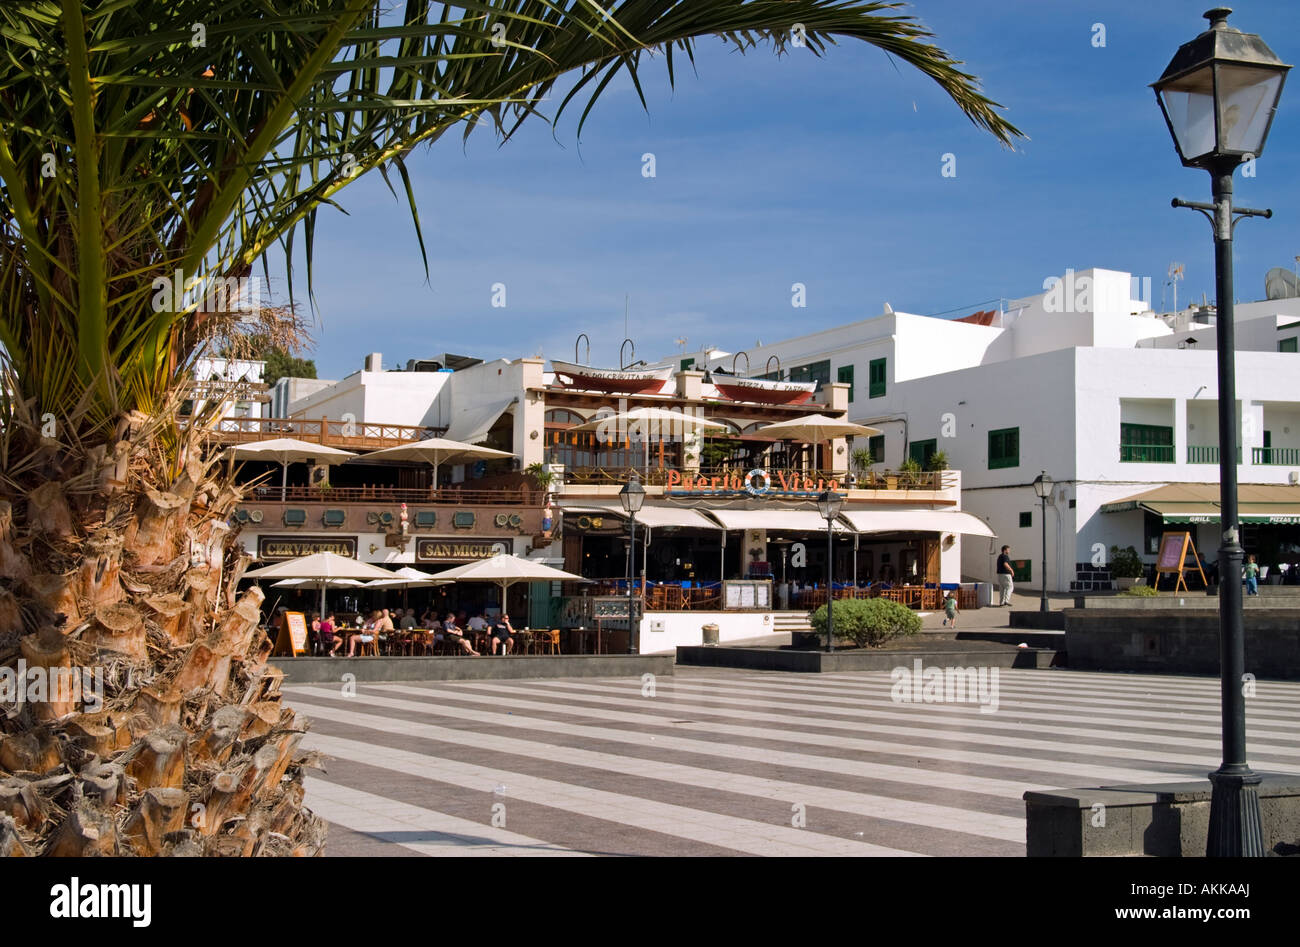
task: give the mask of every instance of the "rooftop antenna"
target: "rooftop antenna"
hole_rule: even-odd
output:
[[[629,300],[629,294],[625,294],[625,340],[628,336],[628,322]]]
[[[681,347],[681,350],[683,354],[685,353],[688,341],[687,337],[683,337],[675,339],[675,344]]]

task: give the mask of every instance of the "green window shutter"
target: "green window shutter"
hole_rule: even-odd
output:
[[[1019,515],[1019,528],[1027,528],[1032,527],[1032,512],[1021,512]]]
[[[1297,353],[1297,342],[1299,337],[1291,337],[1278,341],[1277,348],[1278,352],[1291,353]]]
[[[681,359],[680,366],[680,370],[683,371],[689,370],[693,368],[695,364],[694,358]]]
[[[989,431],[988,439],[988,469],[994,469],[1019,467],[1019,427]]]
[[[885,435],[870,436],[868,445],[873,463],[882,463],[884,460],[885,448]]]
[[[849,385],[848,400],[851,404],[854,399],[854,365],[844,365],[837,368],[837,381]]]
[[[869,361],[869,398],[883,397],[886,393],[886,359],[882,358]]]
[[[937,450],[937,439],[927,439],[929,440],[916,441],[911,444],[909,450],[909,457],[917,461],[924,467],[928,462],[930,458]]]

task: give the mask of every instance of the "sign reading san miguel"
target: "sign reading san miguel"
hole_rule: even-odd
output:
[[[441,561],[472,561],[490,558],[498,554],[504,554],[510,552],[505,542],[464,541],[453,539],[421,538],[416,541],[416,560],[424,562]]]
[[[827,490],[836,491],[840,486],[837,480],[813,479],[798,472],[777,471],[774,475],[760,468],[755,468],[744,475],[694,476],[674,470],[668,471],[665,486],[665,492],[706,493],[746,493],[755,497],[771,495],[812,494]]]
[[[358,541],[354,538],[342,538],[334,536],[317,538],[298,536],[260,536],[258,540],[258,556],[261,561],[277,561],[293,559],[322,552],[329,552],[355,559]]]

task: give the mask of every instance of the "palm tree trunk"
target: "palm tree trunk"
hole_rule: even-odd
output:
[[[258,626],[263,593],[257,588],[235,593],[246,562],[227,523],[239,495],[199,460],[187,463],[176,477],[160,477],[148,436],[137,435],[80,460],[82,478],[59,473],[26,494],[0,501],[0,855],[318,855],[324,841],[323,823],[303,806],[303,767],[312,761],[297,750],[304,728],[280,699],[281,671],[265,663],[272,647]],[[75,490],[79,480],[97,485],[96,466],[104,455],[127,457],[128,482],[116,482],[111,492]]]

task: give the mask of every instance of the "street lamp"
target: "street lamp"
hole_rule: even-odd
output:
[[[833,626],[832,613],[833,591],[833,523],[843,506],[843,496],[827,490],[818,495],[817,504],[820,514],[827,522],[827,652],[833,652]]]
[[[1046,500],[1051,496],[1054,485],[1054,480],[1043,471],[1033,482],[1033,487],[1041,502],[1042,544],[1042,565],[1040,613],[1045,613],[1049,611],[1049,607],[1047,591],[1047,567],[1046,508]]]
[[[628,482],[619,492],[620,501],[625,512],[629,515],[631,530],[629,549],[628,584],[628,607],[629,631],[628,654],[634,653],[634,627],[636,618],[633,606],[633,583],[635,575],[636,515],[642,507],[646,492],[633,472]]]
[[[1183,165],[1211,173],[1213,204],[1173,200],[1173,206],[1194,208],[1208,217],[1214,230],[1216,279],[1219,449],[1222,537],[1218,555],[1223,763],[1210,775],[1212,790],[1207,856],[1264,856],[1257,789],[1261,779],[1246,763],[1244,698],[1241,685],[1244,668],[1241,574],[1243,554],[1239,533],[1236,459],[1237,440],[1232,250],[1234,215],[1271,217],[1271,211],[1232,207],[1233,173],[1238,165],[1261,155],[1289,66],[1282,63],[1257,35],[1243,33],[1225,24],[1231,9],[1217,8],[1205,13],[1211,28],[1179,48],[1161,78],[1152,85]]]

